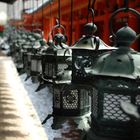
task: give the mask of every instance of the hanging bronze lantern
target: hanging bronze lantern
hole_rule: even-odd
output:
[[[68,52],[66,54],[65,52],[68,47],[65,43],[66,43],[67,39],[66,40],[65,29],[62,25],[56,25],[52,30],[51,35],[52,33],[53,38],[53,42],[50,42],[50,39],[48,43],[49,47],[43,51],[45,52],[43,53],[42,54],[42,79],[49,83],[53,83],[53,80],[55,80],[59,79],[60,75],[63,74],[64,71],[68,66],[64,60],[71,56],[70,55]],[[54,35],[54,30],[59,28],[62,28],[64,31],[64,35],[60,33],[58,33]]]
[[[54,94],[53,101],[53,114],[54,118],[53,125],[52,124],[53,129],[57,129],[61,128],[62,124],[68,120],[69,119],[70,119],[74,120],[80,129],[86,129],[89,127],[88,124],[88,118],[90,114],[90,100],[89,96],[91,89],[90,91],[90,87],[85,86],[81,85],[67,84],[64,83],[62,84],[58,83],[60,84],[54,84],[53,87],[53,96]]]
[[[68,50],[67,52],[68,46],[65,44],[66,42],[65,28],[61,25],[56,25],[52,30],[53,42],[49,42],[49,47],[45,50],[44,51],[42,59],[42,70],[43,72],[42,77],[44,81],[48,84],[48,83],[52,85],[53,93],[53,114],[50,116],[54,116],[54,120],[53,127],[55,129],[60,128],[63,121],[65,121],[65,119],[64,118],[70,115],[70,110],[74,110],[74,112],[73,111],[72,116],[74,113],[79,108],[78,102],[71,104],[71,106],[75,106],[74,108],[70,108],[68,107],[70,103],[68,104],[67,105],[68,108],[64,107],[63,104],[63,95],[64,95],[63,91],[64,87],[71,82],[71,64],[67,59],[71,57],[71,54]],[[53,35],[54,30],[58,28],[62,28],[64,31],[64,35],[60,33]],[[43,121],[43,125],[45,123],[48,118],[48,117]],[[65,105],[67,101],[65,99]],[[72,98],[70,96],[68,97]],[[74,95],[73,96],[75,99]]]
[[[87,135],[86,139],[90,140],[95,139],[102,139],[113,140],[111,139],[119,140],[123,139],[124,140],[135,139],[135,140],[140,138],[139,129],[140,131],[140,125],[139,121],[131,119],[130,117],[123,112],[120,106],[120,102],[125,102],[132,103],[138,105],[140,104],[139,96],[140,90],[140,69],[139,71],[140,64],[139,62],[140,56],[139,52],[137,52],[130,48],[130,45],[135,41],[136,37],[136,33],[130,27],[126,25],[126,26],[118,30],[116,34],[112,31],[112,23],[113,19],[118,13],[123,12],[129,11],[139,16],[140,18],[140,13],[133,9],[129,8],[121,8],[112,14],[110,22],[111,27],[111,31],[116,40],[115,44],[118,49],[113,51],[102,54],[100,56],[93,65],[87,72],[92,79],[91,84],[93,87],[92,102],[91,111],[92,109],[91,120],[91,129]]]
[[[23,53],[23,61],[24,71],[26,72],[27,76],[25,80],[28,80],[26,79],[30,78],[31,74],[31,58],[33,49],[32,46],[33,48],[33,43],[35,40],[35,38],[34,38],[32,33],[28,33],[27,38],[25,39],[27,39],[26,43],[22,45]]]
[[[31,74],[30,74],[33,80],[34,81],[38,81],[38,76],[42,73],[42,69],[41,60],[42,59],[41,50],[43,47],[46,47],[44,46],[42,46],[41,42],[45,41],[42,39],[42,35],[41,35],[37,33],[35,33],[34,36],[36,40],[34,43],[32,50],[31,59]],[[45,45],[45,44],[46,43],[42,44]]]
[[[90,68],[94,63],[96,59],[101,54],[108,51],[111,51],[117,48],[111,47],[106,44],[98,37],[93,35],[93,33],[95,33],[97,29],[97,28],[93,21],[91,23],[87,23],[84,27],[85,35],[76,42],[72,48],[72,83],[85,84],[89,85],[88,84],[90,80],[90,76],[89,78],[85,71],[85,70]],[[89,9],[89,13],[90,11],[92,15],[93,18],[94,16],[94,11],[93,9]],[[83,79],[85,80],[80,80]]]

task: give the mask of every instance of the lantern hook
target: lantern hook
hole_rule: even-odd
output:
[[[88,23],[90,13],[92,16],[92,23],[94,23],[94,17],[95,13],[94,15],[94,10],[91,8],[88,9],[87,21]]]
[[[113,30],[113,20],[117,14],[123,12],[130,12],[138,16],[139,19],[140,17],[140,13],[134,9],[132,8],[127,8],[127,11],[126,10],[126,8],[121,8],[117,10],[111,15],[109,23],[110,27],[109,25],[110,29],[110,31],[113,37],[116,38],[116,35]],[[138,36],[137,34],[137,39],[140,35],[140,33]]]
[[[92,5],[91,7],[91,0],[89,0],[88,6],[88,10],[87,21],[87,23],[89,19],[89,15],[92,14],[92,21],[94,24],[94,9],[93,11],[95,3],[96,0],[93,0]]]
[[[92,22],[85,24],[84,29],[84,33],[89,36],[92,36],[94,32],[95,33],[97,31],[97,27],[94,23],[94,16],[95,16],[94,12],[94,8],[95,0],[93,2],[91,7],[90,4],[91,6],[91,1],[89,0],[88,9],[87,22],[89,22],[89,17],[91,13],[92,18]]]
[[[126,10],[127,12],[129,8],[129,4],[128,0],[124,0],[124,7]]]

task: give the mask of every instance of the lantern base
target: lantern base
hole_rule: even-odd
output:
[[[87,114],[82,116],[75,116],[77,117],[73,116],[68,116],[70,117],[62,116],[54,116],[52,127],[54,129],[58,129],[62,128],[62,124],[63,124],[68,120],[74,120],[74,121],[77,125],[77,126],[79,129],[87,131],[90,127],[90,123],[89,125],[90,119],[90,113]]]

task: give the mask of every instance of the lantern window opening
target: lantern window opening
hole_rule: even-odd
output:
[[[118,94],[117,95],[112,93],[113,94],[108,93],[104,93],[103,109],[103,117],[104,119],[119,120],[123,121],[127,121],[131,118],[128,118],[126,114],[124,114],[120,107],[120,102],[122,101],[127,102],[131,102],[131,97],[129,96]]]

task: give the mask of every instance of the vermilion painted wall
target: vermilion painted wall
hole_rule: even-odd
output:
[[[109,38],[110,34],[109,25],[109,21],[111,13],[117,9],[123,6],[123,0],[97,0],[94,7],[95,11],[95,22],[98,27],[98,30],[96,34],[108,44],[110,44]],[[81,36],[83,32],[83,27],[84,25],[87,21],[87,12],[88,0],[73,0],[73,20],[72,39],[72,43],[73,43],[78,40]],[[52,3],[53,4],[48,4],[44,6],[43,18],[44,24],[42,29],[42,26],[38,27],[39,29],[40,27],[44,32],[44,36],[47,40],[48,36],[48,35],[52,28],[56,23],[55,21],[58,16],[58,2],[57,0]],[[70,16],[71,9],[70,4],[71,6],[71,1],[69,0],[61,0],[61,21],[62,25],[64,25],[66,29],[66,33],[68,37],[68,42],[71,46],[70,42],[71,38],[71,24],[70,20],[71,14]],[[139,25],[140,20],[136,17],[131,14],[122,13],[118,15],[116,19],[114,19],[114,23],[115,23],[113,27],[115,32],[118,28],[120,28],[121,27],[123,22],[128,19],[129,26],[133,27],[134,30],[138,33],[140,32]],[[22,23],[26,29],[31,30],[32,30],[32,26],[31,28],[32,23],[38,23],[42,24],[42,9],[40,9],[34,13],[34,19],[33,21],[32,15],[23,15],[24,17],[24,21],[23,19]],[[131,7],[139,11],[140,11],[140,5],[139,0],[133,0],[129,2],[129,7]],[[132,46],[134,49],[139,50],[138,41],[136,44]],[[13,23],[18,26],[20,24],[17,22]]]
[[[0,32],[3,32],[4,28],[4,26],[0,26]]]

